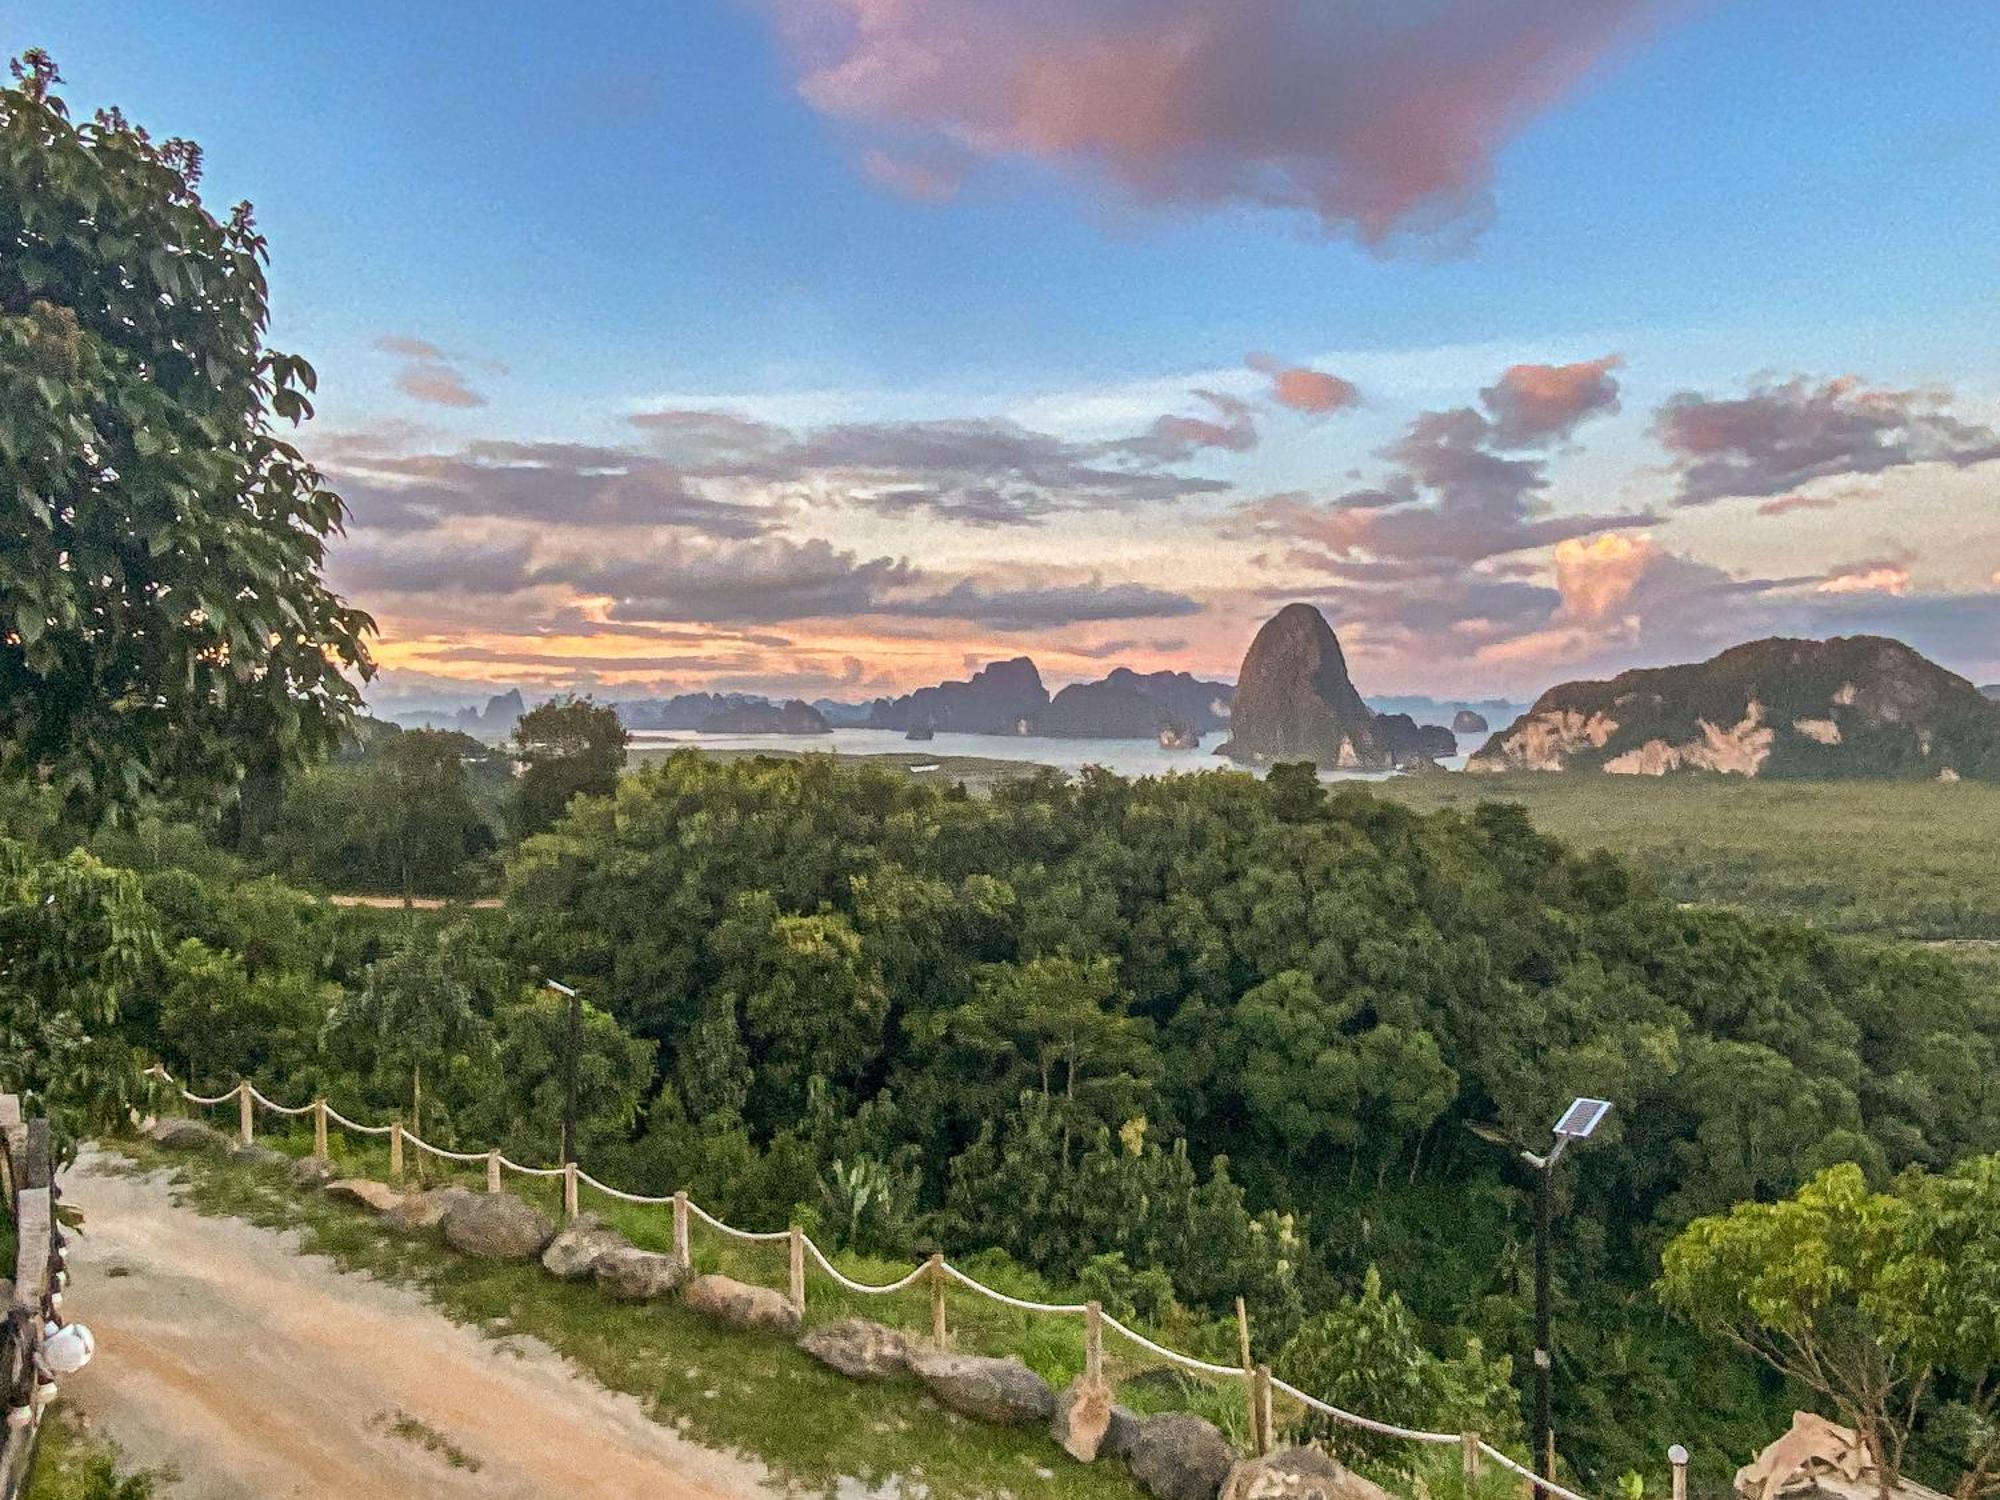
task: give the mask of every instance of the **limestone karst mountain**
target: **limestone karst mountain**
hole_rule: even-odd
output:
[[[1882,777],[2000,779],[2000,706],[1964,680],[1892,638],[1857,636],[1822,641],[1773,638],[1738,645],[1703,663],[1627,671],[1607,681],[1574,681],[1547,690],[1526,714],[1492,737],[1468,763],[1468,771],[1595,769],[1614,773],[1660,775],[1689,769],[1774,778]]]

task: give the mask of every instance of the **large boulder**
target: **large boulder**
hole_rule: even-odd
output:
[[[1051,1437],[1072,1457],[1085,1464],[1094,1461],[1103,1447],[1114,1419],[1114,1407],[1108,1385],[1079,1376],[1057,1396],[1055,1410],[1050,1426]]]
[[[561,1280],[579,1280],[589,1276],[597,1259],[608,1252],[630,1247],[623,1235],[592,1214],[581,1214],[567,1223],[542,1252],[542,1265],[549,1274]]]
[[[205,1122],[191,1119],[170,1118],[159,1120],[149,1133],[154,1144],[168,1151],[222,1153],[230,1149],[230,1139]]]
[[[712,1274],[697,1277],[687,1285],[682,1298],[687,1306],[729,1327],[795,1336],[799,1333],[802,1320],[799,1312],[786,1297],[776,1291],[739,1282],[727,1277]]]
[[[1349,1470],[1320,1450],[1309,1448],[1283,1448],[1264,1456],[1244,1459],[1233,1466],[1221,1490],[1221,1500],[1393,1500],[1390,1495],[1378,1485]]]
[[[919,1348],[911,1350],[906,1363],[943,1406],[967,1416],[998,1424],[1046,1424],[1055,1413],[1055,1395],[1048,1382],[1017,1359],[966,1355],[939,1349]]]
[[[903,1333],[871,1320],[853,1316],[815,1327],[799,1339],[799,1347],[810,1356],[852,1379],[884,1380],[907,1371],[912,1344]]]
[[[403,1232],[425,1232],[436,1228],[454,1205],[474,1195],[468,1189],[458,1186],[446,1186],[437,1189],[406,1194],[383,1214],[384,1222]]]
[[[1132,1439],[1128,1460],[1133,1477],[1157,1500],[1216,1500],[1236,1458],[1220,1430],[1207,1420],[1188,1413],[1167,1413],[1146,1419]]]
[[[620,1300],[636,1302],[656,1300],[668,1296],[688,1278],[689,1266],[677,1256],[626,1246],[605,1249],[591,1264],[591,1273],[598,1287],[607,1294]]]
[[[537,1257],[554,1237],[555,1227],[545,1215],[522,1200],[508,1193],[470,1194],[449,1206],[440,1222],[445,1242],[462,1253],[485,1258],[504,1259],[528,1259]]]
[[[387,1184],[368,1179],[343,1178],[326,1183],[325,1191],[330,1196],[366,1207],[379,1214],[386,1214],[402,1202],[403,1194],[397,1189]]]
[[[295,1186],[306,1188],[324,1187],[335,1178],[336,1169],[331,1161],[323,1157],[307,1156],[296,1159],[289,1168],[289,1176]]]

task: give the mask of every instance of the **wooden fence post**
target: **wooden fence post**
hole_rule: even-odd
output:
[[[578,1187],[578,1167],[576,1162],[571,1161],[564,1163],[563,1176],[563,1213],[565,1222],[574,1220],[578,1215],[579,1210]]]
[[[486,1155],[486,1190],[488,1194],[498,1194],[501,1190],[501,1171],[500,1152],[497,1147],[488,1151]]]
[[[804,1232],[800,1226],[794,1225],[789,1228],[789,1298],[794,1308],[802,1315],[805,1308],[805,1267]]]
[[[1668,1450],[1672,1476],[1671,1486],[1672,1500],[1687,1500],[1687,1471],[1690,1455],[1685,1446],[1675,1442]]]
[[[1480,1476],[1482,1456],[1479,1447],[1480,1437],[1476,1431],[1466,1431],[1461,1434],[1461,1461],[1464,1489],[1468,1500],[1477,1485]]]
[[[404,1163],[403,1127],[399,1116],[391,1120],[389,1136],[389,1175],[392,1183],[400,1184],[403,1180]]]
[[[929,1260],[933,1342],[940,1346],[945,1344],[947,1337],[944,1260],[941,1252],[933,1252]]]
[[[1256,1370],[1255,1382],[1256,1398],[1256,1428],[1257,1450],[1260,1455],[1270,1452],[1274,1439],[1272,1373],[1269,1365],[1259,1365]]]
[[[313,1106],[314,1124],[314,1132],[313,1157],[325,1161],[329,1155],[329,1131],[327,1109],[327,1102],[323,1096],[315,1098]]]
[[[246,1079],[239,1082],[237,1089],[239,1105],[239,1141],[242,1146],[249,1146],[254,1140],[254,1108],[250,1082]]]
[[[1251,1350],[1250,1325],[1244,1298],[1239,1296],[1234,1300],[1239,1334],[1239,1361],[1243,1376],[1250,1442],[1254,1450],[1257,1441],[1258,1409],[1255,1378]]]
[[[673,1205],[673,1237],[674,1255],[684,1266],[691,1265],[689,1226],[688,1194],[682,1189],[674,1194]]]
[[[1103,1367],[1103,1334],[1101,1301],[1091,1300],[1086,1304],[1085,1319],[1085,1359],[1084,1380],[1089,1388],[1102,1388],[1104,1384]]]

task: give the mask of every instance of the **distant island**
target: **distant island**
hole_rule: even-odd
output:
[[[2000,779],[2000,703],[1898,640],[1859,635],[1822,641],[1773,638],[1738,645],[1703,663],[1627,671],[1607,681],[1575,681],[1550,689],[1523,715],[1469,759],[1472,772],[1598,770],[1615,774],[1657,775],[1698,770],[1774,778],[1883,777]]]
[[[831,726],[825,717],[810,704],[795,699],[779,704],[759,701],[735,704],[722,710],[703,722],[699,727],[703,732],[723,734],[751,735],[766,734],[779,735],[826,734],[831,732]]]
[[[1384,770],[1399,766],[1416,767],[1456,753],[1456,740],[1448,727],[1418,724],[1409,714],[1378,715],[1364,701],[1351,680],[1336,636],[1318,608],[1304,602],[1286,605],[1258,631],[1245,656],[1233,701],[1231,737],[1215,752],[1241,763],[1268,764],[1284,761],[1308,761],[1323,767],[1357,770]]]

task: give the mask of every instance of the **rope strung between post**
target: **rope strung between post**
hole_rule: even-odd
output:
[[[1084,1315],[1088,1310],[1085,1304],[1057,1304],[1037,1302],[1014,1297],[984,1285],[948,1262],[944,1262],[941,1267],[944,1273],[962,1285],[996,1302],[1025,1311],[1078,1316]]]
[[[392,1125],[374,1126],[364,1125],[352,1120],[341,1114],[329,1104],[326,1110],[328,1118],[347,1128],[364,1135],[375,1136],[387,1136],[396,1127]]]
[[[496,1158],[502,1167],[524,1175],[540,1178],[560,1177],[566,1175],[562,1167],[551,1168],[534,1168],[513,1161],[504,1155],[500,1155]],[[479,1159],[484,1160],[483,1153]]]
[[[921,1263],[901,1279],[885,1285],[871,1285],[854,1280],[840,1271],[809,1236],[803,1239],[805,1249],[828,1275],[847,1290],[864,1295],[884,1295],[902,1291],[917,1283],[929,1274],[929,1263]]]
[[[772,1243],[790,1240],[790,1229],[768,1232],[756,1232],[739,1229],[716,1217],[690,1199],[687,1204],[690,1212],[715,1229],[740,1241],[756,1243]]]
[[[1510,1471],[1562,1500],[1588,1500],[1588,1498],[1553,1481],[1540,1479],[1533,1470],[1483,1440],[1477,1445],[1480,1452]]]
[[[1372,1419],[1327,1403],[1272,1375],[1270,1388],[1341,1424],[1389,1438],[1436,1445],[1461,1444],[1463,1434],[1430,1432]],[[1216,1378],[1237,1379],[1244,1375],[1242,1368],[1201,1360],[1158,1343],[1101,1311],[1101,1324],[1147,1352],[1180,1368]],[[986,1285],[947,1261],[935,1264],[951,1281],[992,1301],[1024,1312],[1085,1317],[1090,1309],[1083,1303],[1047,1303],[1016,1297]],[[888,1295],[906,1290],[932,1274],[932,1262],[921,1263],[900,1279],[881,1285],[866,1284],[844,1274],[809,1236],[800,1236],[804,1249],[826,1274],[848,1291],[864,1295]],[[434,1146],[404,1128],[402,1138],[430,1156],[463,1164],[493,1160],[506,1169],[535,1179],[565,1177],[565,1167],[538,1168],[519,1163],[497,1152],[457,1152]],[[1480,1454],[1560,1500],[1591,1500],[1586,1496],[1554,1482],[1540,1479],[1533,1470],[1482,1439],[1477,1445]],[[762,1232],[739,1229],[689,1199],[685,1199],[688,1211],[708,1226],[742,1243],[778,1243],[792,1238],[791,1229]],[[652,1196],[631,1193],[606,1184],[578,1168],[576,1179],[615,1199],[637,1205],[660,1206],[675,1203],[677,1195]],[[183,1100],[209,1108],[238,1098],[237,1088],[211,1098],[197,1095],[176,1083],[162,1066],[149,1070],[177,1089]],[[366,1136],[387,1136],[397,1125],[368,1126],[344,1116],[327,1104],[326,1117],[347,1129]],[[295,1117],[313,1112],[314,1104],[286,1108],[267,1097],[246,1081],[241,1085],[258,1104],[280,1115]]]
[[[667,1205],[674,1202],[674,1195],[652,1196],[629,1193],[604,1183],[578,1168],[578,1180],[611,1197],[626,1202],[641,1205]]]
[[[1240,1378],[1243,1372],[1238,1367],[1215,1364],[1185,1355],[1157,1343],[1123,1324],[1109,1313],[1100,1312],[1099,1317],[1103,1326],[1116,1332],[1140,1347],[1179,1366],[1204,1374],[1224,1378]]]
[[[1436,1433],[1404,1427],[1360,1416],[1313,1397],[1275,1376],[1271,1380],[1272,1388],[1294,1398],[1313,1410],[1343,1423],[1383,1436],[1438,1445],[1462,1443],[1462,1435],[1457,1433]]]
[[[486,1152],[456,1152],[434,1146],[424,1141],[406,1128],[402,1132],[404,1141],[431,1155],[440,1159],[464,1163],[484,1162],[487,1156]]]
[[[248,1085],[249,1092],[254,1100],[263,1107],[282,1116],[295,1117],[311,1113],[314,1106],[310,1103],[297,1107],[287,1107],[279,1104],[265,1096],[254,1085]]]

